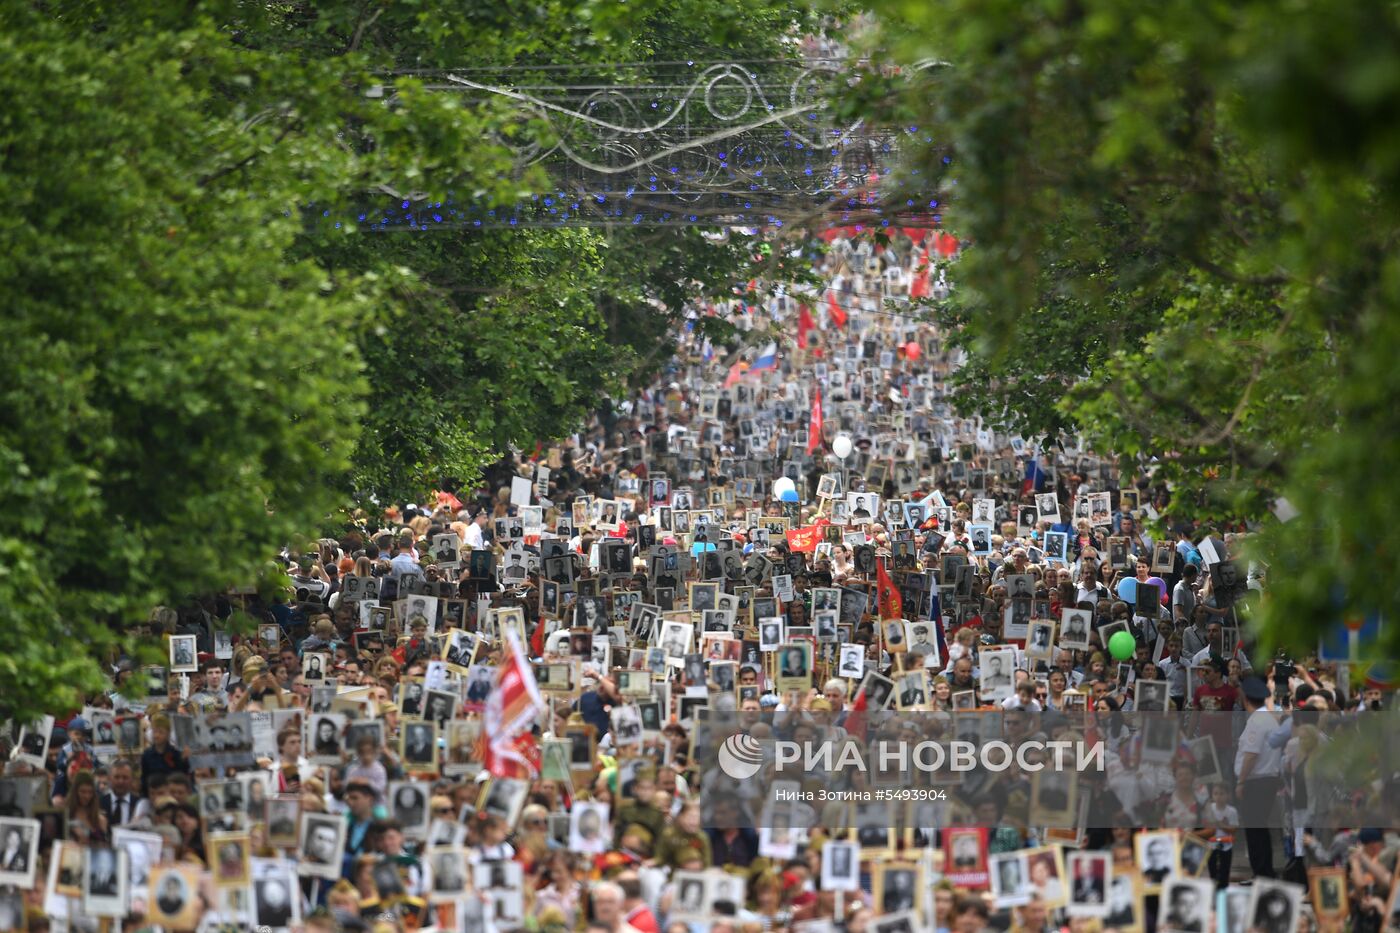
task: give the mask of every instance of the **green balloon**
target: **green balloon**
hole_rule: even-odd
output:
[[[1124,661],[1129,659],[1134,655],[1136,644],[1132,635],[1125,631],[1118,631],[1111,636],[1108,647],[1113,658],[1118,661]]]

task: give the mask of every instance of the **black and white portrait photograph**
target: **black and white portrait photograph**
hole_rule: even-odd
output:
[[[805,685],[810,682],[812,657],[810,643],[790,643],[782,646],[778,653],[779,662],[777,678],[778,689],[805,689]],[[785,682],[790,685],[785,687]]]
[[[265,805],[266,823],[269,843],[278,848],[293,848],[298,844],[297,832],[301,809],[300,797],[296,795],[279,795],[269,797]]]
[[[1068,825],[1074,820],[1078,772],[1071,769],[1046,767],[1031,773],[1031,811],[1034,819],[1041,821],[1036,825]]]
[[[920,873],[919,866],[911,863],[881,863],[874,865],[873,880],[873,904],[880,915],[888,915],[908,910],[915,911],[922,909],[921,891],[918,881]]]
[[[918,912],[911,910],[890,914],[877,916],[871,920],[870,927],[871,933],[915,933],[924,928]]]
[[[1301,886],[1271,879],[1256,878],[1252,886],[1253,894],[1249,908],[1249,929],[1258,933],[1290,933],[1297,928],[1302,899],[1305,889]],[[1198,885],[1208,885],[1209,881],[1202,879],[1190,879]]]
[[[169,671],[176,673],[188,673],[198,670],[197,649],[197,637],[193,635],[171,635],[169,645]]]
[[[989,879],[994,904],[998,907],[1010,907],[1028,903],[1032,895],[1028,874],[1026,856],[1021,850],[990,855],[989,860]]]
[[[432,770],[436,768],[438,759],[437,736],[438,729],[435,721],[414,722],[402,723],[401,742],[401,754],[406,770]]]
[[[886,709],[892,701],[895,686],[894,681],[871,669],[865,676],[854,696],[858,696],[862,692],[866,695],[866,709],[879,710]]]
[[[128,896],[126,854],[122,849],[105,846],[89,846],[86,853],[83,882],[83,910],[91,916],[120,917],[125,915]]]
[[[759,643],[760,651],[776,651],[781,645],[784,639],[784,619],[781,615],[767,618],[763,618],[758,621]]]
[[[1141,717],[1142,740],[1141,761],[1168,762],[1172,760],[1177,750],[1179,731],[1178,717],[1173,715],[1153,716]]]
[[[152,873],[149,885],[150,894],[147,901],[148,914],[151,920],[166,927],[177,930],[193,929],[197,923],[203,905],[198,893],[199,869],[197,865],[180,864],[170,865],[158,865]]]
[[[573,663],[564,662],[537,665],[535,669],[538,687],[543,691],[556,692],[571,692],[574,688],[574,672],[575,668]]]
[[[436,848],[429,850],[427,862],[431,872],[432,881],[431,896],[435,899],[445,897],[457,898],[469,883],[468,867],[465,852],[456,848]]]
[[[118,827],[112,831],[113,846],[123,850],[127,856],[128,878],[133,896],[144,899],[147,895],[152,868],[161,861],[163,841],[159,834]]]
[[[476,863],[473,867],[473,881],[475,889],[489,894],[490,901],[486,908],[492,921],[497,929],[515,928],[524,921],[523,882],[523,867],[519,861],[502,859]]]
[[[665,620],[662,624],[660,645],[667,658],[677,666],[681,664],[684,657],[689,651],[694,627],[683,622],[672,620]]]
[[[1029,599],[1035,596],[1035,577],[1030,574],[1007,574],[1005,578],[1006,593],[1008,598],[1015,599],[1022,598]]]
[[[642,739],[642,726],[640,713],[635,705],[628,704],[613,706],[611,712],[611,727],[614,744],[618,746],[627,746],[639,744]]]
[[[859,889],[859,844],[854,842],[832,840],[823,844],[822,850],[820,889],[826,891],[854,891]]]
[[[594,801],[576,801],[570,813],[569,850],[591,854],[601,854],[611,846],[613,833],[609,820],[609,806],[605,803]]]
[[[478,802],[477,810],[500,817],[510,826],[514,826],[525,803],[529,788],[529,782],[522,780],[506,778],[493,778],[488,782]]]
[[[1147,892],[1151,893],[1160,886],[1165,878],[1176,873],[1178,869],[1176,836],[1169,831],[1139,833],[1134,838],[1137,862],[1147,888]]]
[[[982,700],[1000,702],[1012,695],[1014,684],[1014,673],[1015,649],[1009,646],[982,649],[979,655],[979,690]]]
[[[674,918],[699,920],[705,916],[708,911],[708,901],[706,887],[707,879],[705,873],[697,871],[676,871],[673,876],[674,894],[671,913]]]
[[[939,659],[935,628],[935,622],[920,621],[907,623],[906,627],[907,645],[907,651],[912,654],[923,656],[926,667],[937,663]]]
[[[391,817],[401,825],[405,837],[412,839],[421,839],[425,837],[430,815],[428,800],[429,786],[420,782],[404,780],[391,782],[388,787],[388,801]]]
[[[847,678],[858,682],[865,674],[865,646],[858,644],[849,644],[842,644],[839,651],[837,676]]]
[[[322,652],[306,652],[302,659],[302,676],[305,681],[314,684],[324,680],[329,676],[330,664],[330,655]]]
[[[441,730],[449,719],[454,718],[458,701],[458,694],[445,690],[430,689],[425,691],[425,697],[423,707],[423,719],[437,724]]]
[[[11,818],[31,816],[37,803],[41,803],[47,796],[48,776],[16,776],[0,777],[0,817]]]
[[[274,929],[287,929],[300,921],[300,894],[292,864],[285,860],[260,859],[253,862],[252,881],[255,919],[259,927]]]
[[[971,553],[976,556],[988,556],[991,552],[993,528],[990,524],[972,524],[968,526],[969,548]]]
[[[300,875],[334,880],[340,877],[346,827],[345,818],[338,814],[327,814],[307,812],[303,814],[299,847],[298,871]]]
[[[927,704],[927,683],[925,671],[921,668],[900,675],[897,682],[896,691],[896,700],[897,708],[901,710],[908,710],[922,707]]]
[[[329,713],[333,702],[337,694],[337,689],[334,684],[312,687],[309,704],[309,710],[313,713]]]
[[[1030,623],[1028,627],[1025,651],[1027,657],[1036,660],[1049,660],[1054,653],[1054,637],[1055,625],[1053,621],[1038,620]]]
[[[846,497],[848,519],[850,524],[865,524],[871,522],[880,512],[880,496],[872,493],[858,492],[849,492]]]
[[[1143,922],[1141,903],[1142,880],[1138,872],[1114,872],[1109,885],[1108,908],[1103,917],[1104,928],[1113,929],[1140,927]]]
[[[308,759],[316,764],[339,765],[345,748],[342,737],[345,727],[345,718],[343,714],[329,714],[313,714],[307,718],[307,735],[305,743],[305,753]]]
[[[1168,695],[1169,683],[1164,680],[1140,680],[1134,681],[1134,710],[1138,712],[1165,712],[1168,708]]]
[[[46,759],[54,724],[54,716],[46,715],[23,727],[20,732],[15,758],[38,769],[45,769]]]
[[[1073,916],[1101,917],[1107,913],[1109,905],[1109,891],[1112,878],[1112,856],[1109,852],[1066,850],[1066,868],[1069,878],[1069,897],[1066,910]]]
[[[8,885],[27,890],[34,886],[36,873],[39,836],[39,824],[37,820],[11,817],[0,818],[0,886]]]
[[[1073,650],[1088,650],[1093,614],[1091,610],[1065,607],[1061,609],[1059,644],[1061,648]]]
[[[1164,881],[1158,905],[1158,929],[1175,933],[1209,933],[1209,922],[1214,894],[1214,885],[1210,880],[1184,877],[1171,877]]]

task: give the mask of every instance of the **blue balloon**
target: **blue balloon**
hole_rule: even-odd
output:
[[[785,490],[781,493],[780,500],[784,502],[799,502],[799,498],[796,490]]]

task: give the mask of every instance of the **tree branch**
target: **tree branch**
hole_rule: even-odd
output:
[[[219,179],[242,170],[249,165],[263,152],[263,148],[255,148],[252,152],[239,161],[201,177],[197,183],[198,187],[205,188]],[[272,143],[274,147],[280,144],[292,131],[300,126],[300,122],[294,120],[284,126]]]
[[[1218,277],[1237,284],[1264,287],[1271,287],[1286,284],[1290,280],[1286,275],[1278,274],[1266,276],[1244,276],[1226,269],[1218,264],[1203,257],[1194,255],[1187,257],[1188,261],[1199,268]]]
[[[385,11],[386,7],[381,7],[366,20],[363,14],[363,8],[350,42],[345,50],[347,54],[356,51],[359,47],[365,32]]]

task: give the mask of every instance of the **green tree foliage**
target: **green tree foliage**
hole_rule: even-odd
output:
[[[1393,129],[1400,104],[1400,16],[1393,5],[1352,2],[1134,4],[1123,0],[968,0],[918,5],[876,0],[873,43],[905,62],[946,61],[891,82],[872,75],[851,96],[860,105],[884,106],[887,118],[923,125],[954,149],[953,163],[917,166],[945,183],[948,225],[974,243],[957,269],[958,297],[939,312],[974,358],[962,378],[964,403],[1032,437],[1057,439],[1073,432],[1172,483],[1178,491],[1165,521],[1191,517],[1260,521],[1254,556],[1267,562],[1269,594],[1258,623],[1264,639],[1303,648],[1344,614],[1400,609],[1389,565],[1400,553],[1400,507],[1388,475],[1400,451],[1400,306],[1400,256],[1395,251],[1400,150]],[[1270,515],[1280,496],[1302,513],[1283,525]]]
[[[0,540],[0,718],[66,710],[105,684],[102,662],[125,650],[155,661],[163,648],[135,636],[152,607],[258,578],[277,546],[320,525],[352,488],[393,493],[422,488],[445,470],[462,476],[506,446],[564,433],[641,359],[646,311],[702,289],[686,276],[736,276],[750,257],[679,231],[662,244],[582,230],[393,239],[344,229],[310,232],[302,211],[341,209],[382,185],[459,186],[484,202],[510,202],[544,182],[540,173],[518,173],[501,138],[541,132],[490,104],[469,104],[399,76],[393,106],[366,93],[394,69],[566,62],[597,71],[599,63],[672,53],[680,41],[700,52],[737,34],[760,36],[751,47],[778,50],[784,30],[807,14],[789,4],[577,0],[447,3],[418,0],[252,4],[241,0],[76,2],[0,6],[0,190],[11,213],[0,235],[0,280],[6,295],[0,505],[10,524]]]
[[[9,101],[0,117],[0,191],[12,214],[0,237],[0,278],[7,301],[0,364],[6,374],[0,432],[0,510],[8,517],[0,569],[0,711],[17,716],[67,708],[103,682],[96,661],[157,603],[253,577],[279,542],[319,518],[335,501],[317,480],[345,467],[360,406],[360,362],[338,320],[358,313],[353,289],[336,289],[313,263],[285,261],[301,222],[267,206],[296,203],[308,188],[304,178],[345,172],[343,157],[291,147],[270,148],[233,194],[216,175],[250,145],[233,118],[202,113],[214,92],[193,61],[219,57],[213,30],[156,31],[124,37],[85,34],[42,16],[17,16],[13,4],[0,29],[0,89]],[[229,78],[236,64],[222,56]]]

